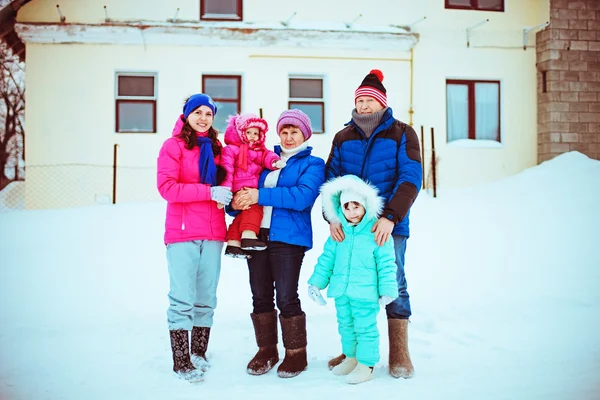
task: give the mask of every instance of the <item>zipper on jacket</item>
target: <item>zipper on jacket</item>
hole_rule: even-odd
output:
[[[185,230],[185,206],[182,206],[182,219],[181,230]]]

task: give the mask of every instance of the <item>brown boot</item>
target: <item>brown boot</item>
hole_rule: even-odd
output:
[[[307,357],[306,348],[307,344],[306,333],[306,318],[304,312],[302,315],[286,318],[280,317],[284,347],[286,348],[286,354],[284,360],[278,368],[277,372],[279,377],[286,378],[294,377],[298,375],[307,368]]]
[[[211,327],[202,327],[194,326],[192,330],[191,341],[191,362],[196,368],[206,372],[210,366],[207,359],[206,354],[208,344],[210,335]]]
[[[414,369],[410,357],[408,349],[408,336],[407,331],[408,323],[408,319],[388,319],[389,353],[389,374],[396,378],[403,378],[407,379],[413,377]]]
[[[204,380],[204,372],[195,368],[190,359],[189,348],[189,332],[186,330],[170,330],[170,337],[173,359],[173,370],[179,378],[192,382],[198,382]]]
[[[331,370],[344,361],[346,357],[343,353],[329,360],[328,365],[328,369]]]
[[[272,369],[279,360],[277,345],[278,341],[277,322],[277,311],[257,314],[250,313],[254,327],[257,344],[259,348],[257,353],[249,363],[247,367],[247,372],[252,375],[261,375],[266,373]]]

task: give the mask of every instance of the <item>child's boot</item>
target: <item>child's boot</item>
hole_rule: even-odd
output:
[[[357,359],[354,357],[346,357],[343,361],[332,369],[332,373],[339,376],[343,375],[347,375],[353,371],[357,365]]]
[[[359,362],[356,367],[347,377],[347,382],[350,384],[357,384],[365,382],[371,379],[373,372],[373,368],[365,365]]]
[[[241,245],[241,249],[248,251],[261,251],[266,249],[267,245],[257,237],[256,233],[250,230],[245,230],[242,232]]]
[[[225,251],[225,255],[233,258],[237,258],[246,259],[251,258],[251,255],[241,249],[241,242],[236,240],[228,240],[227,242],[227,246]]]

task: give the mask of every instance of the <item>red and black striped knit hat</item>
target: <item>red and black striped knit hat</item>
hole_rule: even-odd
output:
[[[355,94],[355,104],[357,98],[361,96],[367,96],[375,98],[383,107],[387,107],[387,99],[386,90],[382,83],[384,77],[382,72],[377,69],[373,69],[363,80],[360,86],[356,89]]]

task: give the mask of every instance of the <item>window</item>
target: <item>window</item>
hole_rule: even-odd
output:
[[[221,132],[225,131],[227,124],[227,120],[230,115],[234,115],[240,113],[241,109],[241,76],[219,75],[203,75],[202,82],[203,92],[211,97],[216,102],[218,109],[215,117],[213,123],[214,128]]]
[[[156,112],[157,94],[156,75],[151,73],[117,73],[116,78],[116,132],[121,133],[156,133]]]
[[[492,11],[504,11],[504,0],[445,0],[445,9],[464,9],[469,10]]]
[[[201,11],[200,20],[225,20],[242,21],[242,0],[200,0],[200,13]]]
[[[324,118],[323,83],[323,78],[289,78],[289,95],[290,99],[288,105],[289,109],[299,109],[308,115],[311,120],[313,133],[323,133],[325,124]]]
[[[500,81],[493,81],[447,80],[447,142],[463,139],[492,140],[500,142]]]

